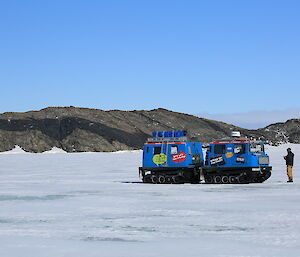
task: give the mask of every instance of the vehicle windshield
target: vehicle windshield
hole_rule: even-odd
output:
[[[255,153],[259,153],[264,152],[264,146],[262,142],[252,142],[250,145],[250,152]]]

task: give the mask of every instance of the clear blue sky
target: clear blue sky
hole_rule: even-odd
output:
[[[97,0],[68,1],[10,0],[0,2],[0,83],[1,91],[0,112],[11,111],[24,111],[52,106],[74,106],[104,109],[120,109],[125,110],[163,108],[189,113],[225,113],[292,108],[300,106],[300,1],[263,1],[229,1],[175,1],[131,1]]]

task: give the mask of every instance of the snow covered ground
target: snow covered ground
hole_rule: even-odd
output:
[[[273,169],[273,176],[263,184],[237,185],[153,185],[127,182],[139,181],[137,168],[140,164],[142,155],[141,151],[110,153],[79,153],[67,154],[55,149],[51,153],[35,154],[24,154],[20,149],[4,154],[0,154],[0,256],[7,257],[74,257],[107,256],[119,257],[168,256],[172,257],[195,256],[218,256],[222,257],[237,256],[251,257],[282,256],[300,256],[300,145],[290,145],[295,154],[295,183],[287,184],[283,157],[286,153],[287,144],[279,147],[268,147]]]

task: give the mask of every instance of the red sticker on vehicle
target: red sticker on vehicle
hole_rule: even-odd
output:
[[[236,162],[244,163],[245,162],[245,158],[240,156],[238,156],[236,160]]]
[[[176,154],[175,153],[172,157],[172,161],[177,163],[184,162],[182,161],[186,160],[186,154],[184,152],[180,151],[180,153]]]

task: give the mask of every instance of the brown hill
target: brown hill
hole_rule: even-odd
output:
[[[276,125],[271,125],[263,129],[257,130],[247,130],[221,122],[200,118],[190,115],[174,112],[161,108],[148,111],[141,110],[129,111],[122,111],[118,110],[106,111],[94,109],[67,107],[50,107],[37,111],[33,111],[22,113],[4,113],[0,115],[0,151],[6,151],[12,149],[17,144],[26,151],[33,152],[42,152],[50,149],[55,146],[69,152],[96,151],[113,151],[122,150],[141,149],[146,138],[155,130],[187,130],[191,138],[203,142],[207,142],[228,136],[232,130],[240,130],[244,136],[253,137],[265,136],[267,140],[277,143],[285,139],[294,142],[299,142],[299,120],[296,122],[290,121],[294,125],[280,123]],[[284,131],[285,136],[280,137],[277,131]]]

